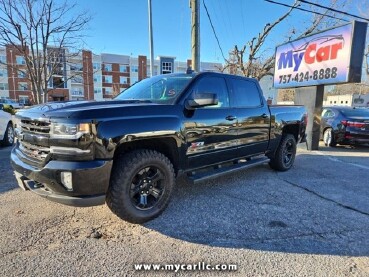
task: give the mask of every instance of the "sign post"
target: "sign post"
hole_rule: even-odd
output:
[[[296,88],[295,99],[295,104],[305,105],[308,112],[307,141],[309,150],[317,150],[319,145],[320,123],[324,92],[324,85],[329,85],[354,82],[361,82],[361,75],[365,44],[367,23],[354,21],[353,22],[321,32],[281,45],[276,48],[274,80],[274,87],[279,89],[288,88]]]

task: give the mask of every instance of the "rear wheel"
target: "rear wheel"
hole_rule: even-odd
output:
[[[3,145],[8,146],[9,146],[13,145],[14,141],[14,129],[12,123],[9,122],[7,126],[6,131],[4,135],[3,141]]]
[[[136,150],[125,154],[118,158],[113,167],[109,188],[106,199],[106,202],[112,212],[122,219],[134,223],[143,223],[159,216],[168,205],[174,184],[174,172],[172,164],[167,157],[160,153],[152,150]]]
[[[294,162],[296,154],[296,142],[295,137],[291,134],[284,134],[277,149],[274,157],[272,157],[269,163],[270,167],[276,170],[281,171],[285,171],[289,170],[292,166]]]
[[[334,147],[336,146],[336,143],[334,139],[333,129],[332,128],[328,128],[324,131],[323,135],[323,139],[325,146],[329,146]]]

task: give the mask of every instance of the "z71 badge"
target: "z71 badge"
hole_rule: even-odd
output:
[[[196,148],[202,146],[204,146],[204,142],[194,142],[196,143],[191,143],[191,148]]]

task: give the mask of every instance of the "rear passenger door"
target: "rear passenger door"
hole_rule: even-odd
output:
[[[268,148],[270,131],[270,123],[271,121],[269,108],[262,96],[258,85],[255,80],[233,76],[228,79],[231,94],[231,106],[235,111],[238,121],[237,126],[239,149],[239,155],[242,156],[252,155],[265,152]]]

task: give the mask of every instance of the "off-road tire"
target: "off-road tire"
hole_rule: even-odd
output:
[[[290,169],[293,165],[295,159],[296,153],[296,142],[295,137],[291,134],[284,134],[281,139],[280,143],[275,153],[275,156],[271,158],[269,163],[270,167],[276,170],[281,171],[286,171]]]
[[[173,165],[167,157],[161,153],[151,150],[142,149],[122,154],[114,161],[109,187],[106,198],[106,203],[113,213],[122,219],[132,223],[143,223],[158,217],[165,209],[169,203],[170,197],[174,186],[175,180]],[[150,171],[154,172],[155,168],[163,178],[156,182],[152,190],[156,188],[162,187],[163,189],[155,205],[152,208],[138,207],[140,205],[143,191],[136,193],[137,189],[141,190],[140,185],[134,184],[135,182],[143,185],[144,181],[147,186]],[[154,194],[158,195],[157,191],[146,194],[146,190],[149,190],[149,187],[145,188],[146,200],[146,205],[149,200],[155,202]],[[135,203],[136,198],[132,194],[140,196],[140,203]],[[148,172],[144,172],[146,168],[150,168]]]

